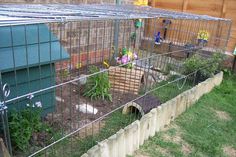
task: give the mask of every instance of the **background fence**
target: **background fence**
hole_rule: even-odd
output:
[[[184,12],[199,14],[225,18],[232,19],[233,23],[229,42],[227,46],[227,50],[231,52],[233,51],[236,45],[236,1],[234,0],[210,0],[206,1],[192,0],[151,0],[150,3],[151,6],[159,8],[167,9]],[[214,26],[219,27],[215,23]]]

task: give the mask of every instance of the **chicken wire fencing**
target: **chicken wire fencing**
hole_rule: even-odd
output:
[[[231,24],[230,20],[184,13],[174,12],[146,7],[103,5],[0,5],[0,58],[1,130],[0,134],[10,154],[14,156],[80,156],[97,143],[107,138],[134,121],[138,119],[153,108],[171,99],[217,72],[221,59],[221,55],[228,43]],[[131,107],[133,103],[141,105],[141,109]]]

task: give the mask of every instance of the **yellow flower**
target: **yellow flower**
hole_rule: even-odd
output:
[[[209,38],[209,33],[205,30],[200,30],[198,33],[197,39],[208,40]]]
[[[130,58],[133,58],[133,53],[130,51],[128,51],[127,54]]]
[[[82,64],[81,63],[77,63],[76,65],[76,69],[78,69],[82,67]]]
[[[147,6],[148,4],[148,0],[135,0],[134,3],[134,5],[143,6]]]
[[[103,63],[106,67],[107,68],[111,67],[110,66],[106,61],[103,61]]]

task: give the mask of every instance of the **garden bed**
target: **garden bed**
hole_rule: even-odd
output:
[[[173,120],[181,114],[188,108],[201,98],[205,94],[210,92],[214,87],[219,85],[223,78],[223,72],[217,74],[212,78],[210,78],[205,81],[182,93],[171,100],[168,101],[157,108],[155,108],[150,112],[141,118],[140,120],[136,121],[123,129],[119,131],[114,135],[104,140],[97,145],[92,148],[83,156],[92,157],[99,154],[104,157],[109,157],[109,154],[113,154],[118,153],[119,156],[132,155],[134,151],[138,149],[144,142],[146,140],[150,137],[154,136],[156,132],[162,130]],[[119,152],[116,152],[118,147]]]
[[[124,93],[117,91],[112,91],[113,100],[112,102],[105,100],[98,100],[94,101],[81,95],[84,94],[79,90],[78,86],[77,86],[73,84],[68,84],[62,87],[64,88],[58,88],[56,93],[57,95],[63,101],[57,101],[56,109],[54,113],[47,115],[47,119],[50,123],[54,123],[60,127],[58,129],[63,128],[68,132],[75,130],[104,115],[137,97],[138,96],[131,93]],[[79,111],[79,105],[83,105],[83,104],[92,106],[92,107],[98,111],[96,114],[88,113],[84,113]]]

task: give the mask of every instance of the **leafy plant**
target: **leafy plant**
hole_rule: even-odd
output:
[[[226,68],[224,69],[223,70],[224,74],[230,76],[232,75],[232,71],[230,69]]]
[[[27,151],[26,150],[29,146],[30,141],[33,135],[33,133],[50,130],[50,128],[44,124],[42,123],[41,118],[42,108],[34,106],[28,106],[28,107],[20,111],[13,111],[10,113],[9,120],[9,127],[11,134],[11,138],[13,145],[17,148],[15,149],[19,149],[23,151]]]
[[[211,75],[216,73],[217,71],[222,69],[221,65],[222,65],[223,60],[225,59],[225,55],[223,53],[217,52],[215,53],[214,53],[210,59],[209,58],[208,63],[212,66],[208,66],[207,71],[208,69],[208,71]]]
[[[104,100],[106,99],[110,101],[112,101],[112,96],[109,92],[111,86],[110,86],[108,74],[107,72],[102,72],[89,77],[85,86],[84,96],[90,97],[92,99],[100,99]],[[95,66],[91,66],[89,69],[90,74],[93,74],[99,72],[100,70],[99,68]]]
[[[199,71],[197,73],[199,79],[203,80],[212,76],[220,69],[220,66],[224,58],[224,56],[223,54],[219,52],[215,52],[209,59],[204,58],[197,54],[196,54],[189,58],[185,60],[184,64],[183,65],[183,73],[187,75],[195,71]]]
[[[188,74],[193,72],[203,67],[207,64],[206,60],[201,57],[200,55],[196,54],[191,57],[186,59],[183,65],[183,73],[187,75]]]

